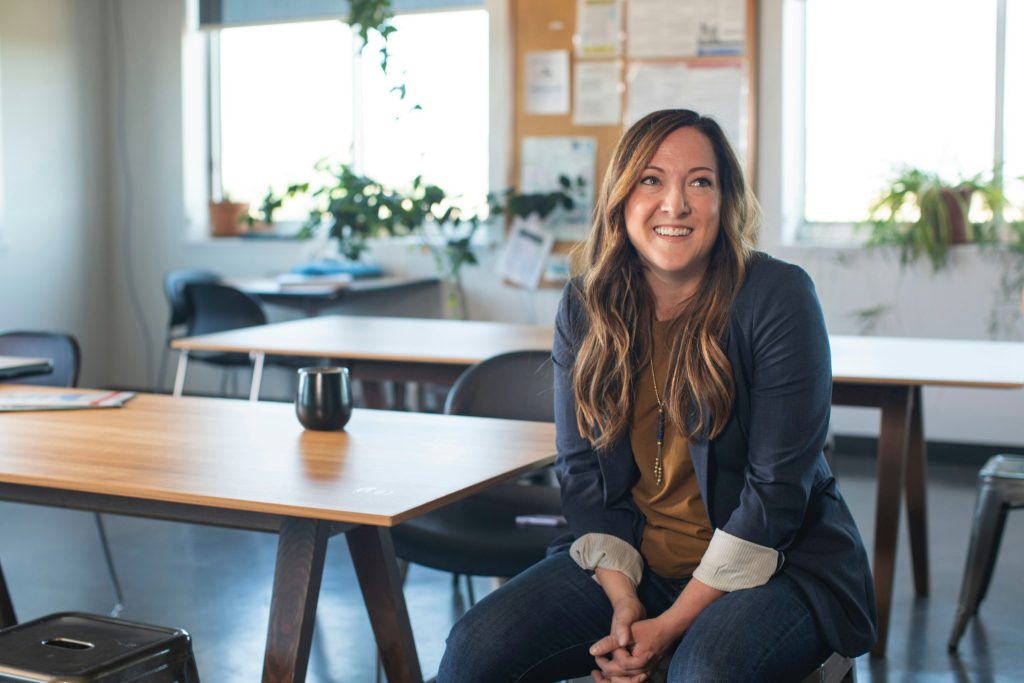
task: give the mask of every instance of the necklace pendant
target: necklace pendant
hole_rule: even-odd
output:
[[[663,403],[659,403],[658,410],[658,427],[656,445],[656,456],[654,466],[654,472],[656,484],[660,486],[663,480],[663,468],[662,451],[664,440],[664,426],[665,422],[664,407]]]

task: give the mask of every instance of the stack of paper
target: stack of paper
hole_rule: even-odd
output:
[[[57,393],[49,392],[0,392],[0,412],[50,410],[109,408],[121,407],[130,399],[135,396],[135,392],[98,391],[96,392]]]

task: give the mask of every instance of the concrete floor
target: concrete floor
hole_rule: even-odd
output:
[[[191,634],[203,683],[259,681],[276,544],[270,535],[181,524],[107,516],[107,526],[126,597],[124,618],[187,629]],[[1024,512],[1011,513],[989,597],[963,638],[959,657],[949,657],[945,647],[958,595],[974,501],[976,467],[933,465],[929,473],[929,510],[932,595],[921,600],[913,597],[905,529],[901,536],[888,656],[884,659],[859,658],[857,665],[860,683],[920,682],[1024,682],[1024,598],[1019,579],[1024,569]],[[20,620],[58,611],[106,612],[114,602],[91,513],[0,503],[0,555]],[[375,654],[370,629],[343,538],[330,543],[307,681],[321,683],[374,680]],[[452,591],[450,576],[420,567],[410,569],[406,593],[423,671],[429,676],[437,669],[448,628],[463,608],[462,596]],[[836,466],[840,484],[870,549],[873,528],[874,466],[870,459],[838,456]],[[491,589],[489,579],[476,579],[477,598]]]

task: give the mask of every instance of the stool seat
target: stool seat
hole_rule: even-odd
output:
[[[184,630],[148,625],[104,616],[79,613],[57,613],[0,631],[0,683],[126,683],[140,681],[151,683],[199,683],[189,635]]]
[[[988,590],[1004,528],[1008,510],[1024,506],[1024,456],[996,455],[989,459],[979,473],[975,508],[965,568],[956,615],[947,646],[950,651],[955,651],[970,618],[975,615]]]

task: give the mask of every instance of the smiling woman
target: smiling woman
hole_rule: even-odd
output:
[[[569,533],[554,542],[546,557],[477,604],[452,628],[438,681],[553,681],[592,673],[595,681],[645,680],[657,671],[667,671],[667,681],[719,680],[756,681],[800,680],[835,652],[850,656],[865,652],[875,639],[875,610],[867,559],[859,534],[822,453],[832,401],[828,338],[813,286],[803,270],[751,250],[759,213],[731,146],[718,123],[689,110],[664,110],[639,119],[619,140],[604,178],[589,239],[576,256],[580,275],[566,286],[558,312],[552,358],[555,370],[556,466]]]

